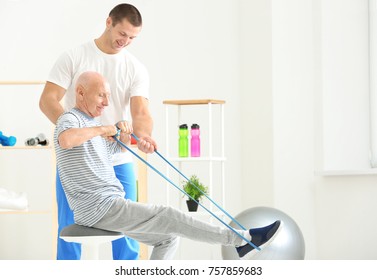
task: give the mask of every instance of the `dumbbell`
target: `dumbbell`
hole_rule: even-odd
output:
[[[42,133],[41,133],[37,135],[38,136],[34,138],[30,138],[26,139],[25,144],[27,146],[36,146],[38,145],[45,146],[49,145],[49,142],[45,135]]]
[[[0,144],[4,146],[13,146],[15,145],[17,140],[16,137],[12,136],[6,137],[8,136],[3,135],[3,134],[0,130]]]

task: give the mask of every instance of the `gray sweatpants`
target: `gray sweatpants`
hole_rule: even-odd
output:
[[[97,223],[93,227],[119,232],[123,232],[125,235],[150,246],[154,247],[151,255],[151,259],[160,260],[172,259],[178,247],[179,237],[215,244],[238,246],[242,243],[243,239],[227,227],[221,227],[195,219],[189,215],[172,207],[138,203],[125,199],[119,198],[113,204],[105,216]],[[237,230],[243,237],[246,232]]]

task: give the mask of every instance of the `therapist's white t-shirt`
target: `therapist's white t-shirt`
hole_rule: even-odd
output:
[[[110,101],[99,120],[104,125],[114,124],[121,120],[130,120],[129,104],[131,97],[138,96],[149,98],[149,75],[144,65],[125,49],[116,54],[108,54],[104,53],[98,48],[93,40],[78,47],[70,50],[64,53],[58,58],[49,75],[47,80],[52,83],[56,84],[65,89],[66,93],[64,99],[64,109],[67,111],[74,107],[76,99],[75,94],[75,88],[76,82],[81,73],[88,71],[95,71],[103,75],[110,84],[111,92]],[[114,155],[113,161],[113,165],[117,165],[133,161],[132,160],[131,154],[126,152]]]

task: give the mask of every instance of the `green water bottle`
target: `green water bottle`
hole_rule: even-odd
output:
[[[179,149],[179,157],[188,157],[189,148],[188,139],[188,128],[187,124],[183,124],[179,126],[179,141],[178,145]]]

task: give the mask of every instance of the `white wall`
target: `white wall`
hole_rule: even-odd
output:
[[[263,205],[273,205],[273,177],[271,173],[273,166],[273,158],[272,103],[272,38],[271,1],[250,1],[246,0],[240,2],[240,51],[242,59],[240,60],[241,74],[241,118],[242,162],[241,166],[242,174],[242,185],[244,189],[243,203],[244,207],[249,207]]]
[[[252,32],[245,41],[252,52],[245,54],[243,78],[242,91],[244,122],[250,124],[249,129],[243,131],[243,143],[257,143],[243,159],[244,167],[243,186],[247,186],[251,180],[255,185],[244,190],[255,204],[265,204],[279,208],[293,217],[301,228],[306,242],[306,259],[376,259],[374,238],[376,234],[375,215],[376,177],[371,175],[326,177],[314,175],[318,168],[334,162],[342,163],[339,169],[362,169],[368,160],[365,153],[368,149],[368,125],[367,83],[367,62],[365,55],[368,43],[366,39],[367,1],[292,1],[242,1],[244,11],[255,11],[252,18],[242,18]],[[339,143],[333,147],[343,152],[339,158],[331,148],[324,149],[326,142]],[[324,101],[335,96],[332,102],[334,110],[328,109],[324,114]],[[328,118],[342,120],[330,130]],[[338,110],[344,103],[352,110]],[[350,242],[359,236],[364,236],[352,246]],[[250,161],[252,173],[245,167]],[[249,113],[250,108],[255,109],[255,113]],[[362,156],[364,165],[360,164]],[[346,115],[339,115],[339,111]],[[251,38],[256,39],[254,44]]]
[[[273,104],[273,138],[274,164],[273,168],[274,176],[274,206],[284,211],[293,217],[302,230],[306,243],[306,258],[314,258],[316,246],[312,190],[313,179],[313,90],[312,70],[313,64],[312,52],[313,53],[311,1],[301,1],[296,0],[287,2],[273,1],[272,10],[272,30]]]
[[[243,133],[243,148],[249,147],[247,156],[243,158],[243,169],[244,203],[249,207],[263,205],[275,207],[285,212],[293,218],[302,230],[306,243],[306,258],[315,258],[316,246],[312,186],[313,182],[313,107],[312,54],[313,50],[312,31],[312,17],[311,1],[242,1],[243,18],[244,23],[242,27],[248,35],[242,37],[246,43],[243,54],[247,59],[243,60],[243,78],[242,97],[244,109],[243,114],[244,127],[248,127]],[[250,199],[247,205],[246,198]]]
[[[376,244],[373,239],[377,232],[376,223],[370,222],[376,219],[375,199],[377,192],[376,186],[377,180],[376,175],[367,175],[370,171],[369,154],[369,104],[368,9],[368,1],[321,1],[316,7],[315,13],[317,17],[314,23],[319,25],[319,32],[315,37],[320,48],[315,51],[322,61],[316,60],[315,67],[318,74],[315,78],[316,93],[315,97],[319,110],[315,115],[323,125],[317,123],[315,132],[323,137],[322,147],[316,145],[316,156],[317,167],[321,166],[325,169],[345,171],[333,174],[350,174],[343,176],[316,177],[314,186],[315,208],[317,224],[318,253],[316,258],[327,259],[376,259]],[[350,240],[358,239],[357,244],[350,244]],[[358,175],[352,175],[356,169]]]
[[[261,0],[196,0],[192,1],[176,0],[136,0],[130,2],[138,6],[144,17],[144,30],[129,49],[148,67],[151,78],[151,108],[155,121],[155,137],[160,144],[160,152],[165,154],[164,135],[164,118],[162,101],[166,99],[213,98],[226,100],[226,156],[227,209],[232,215],[252,206],[266,205],[279,208],[294,218],[301,228],[306,240],[306,259],[375,259],[377,250],[374,240],[377,230],[373,222],[375,218],[376,176],[321,177],[313,175],[317,165],[322,159],[323,150],[317,142],[322,140],[317,135],[323,128],[318,121],[322,116],[318,110],[322,103],[323,84],[322,43],[322,1],[308,0],[265,1]],[[10,1],[0,0],[0,30],[3,40],[0,46],[0,76],[2,80],[31,79],[44,80],[60,52],[100,35],[105,25],[105,19],[109,11],[118,1],[48,1],[44,0],[28,1]],[[163,203],[165,182],[151,171],[149,175],[149,198],[151,202]],[[346,11],[361,1],[345,1],[326,12],[337,14],[339,21],[343,20],[341,11]],[[165,165],[152,155],[148,160],[163,171]],[[20,102],[18,111],[30,106],[26,103]],[[197,254],[187,254],[184,258],[197,258]],[[20,122],[17,114],[13,114],[14,122]],[[207,258],[210,254],[206,253],[199,258]],[[220,258],[218,253],[210,257]],[[90,14],[86,11],[90,4]],[[325,3],[338,3],[332,0]]]
[[[321,34],[318,38],[321,44],[322,68],[323,69],[321,78],[322,92],[321,99],[322,106],[323,157],[321,169],[325,171],[358,170],[370,170],[369,110],[369,38],[368,1],[349,1],[345,4],[341,1],[323,1],[320,8],[321,20]]]

